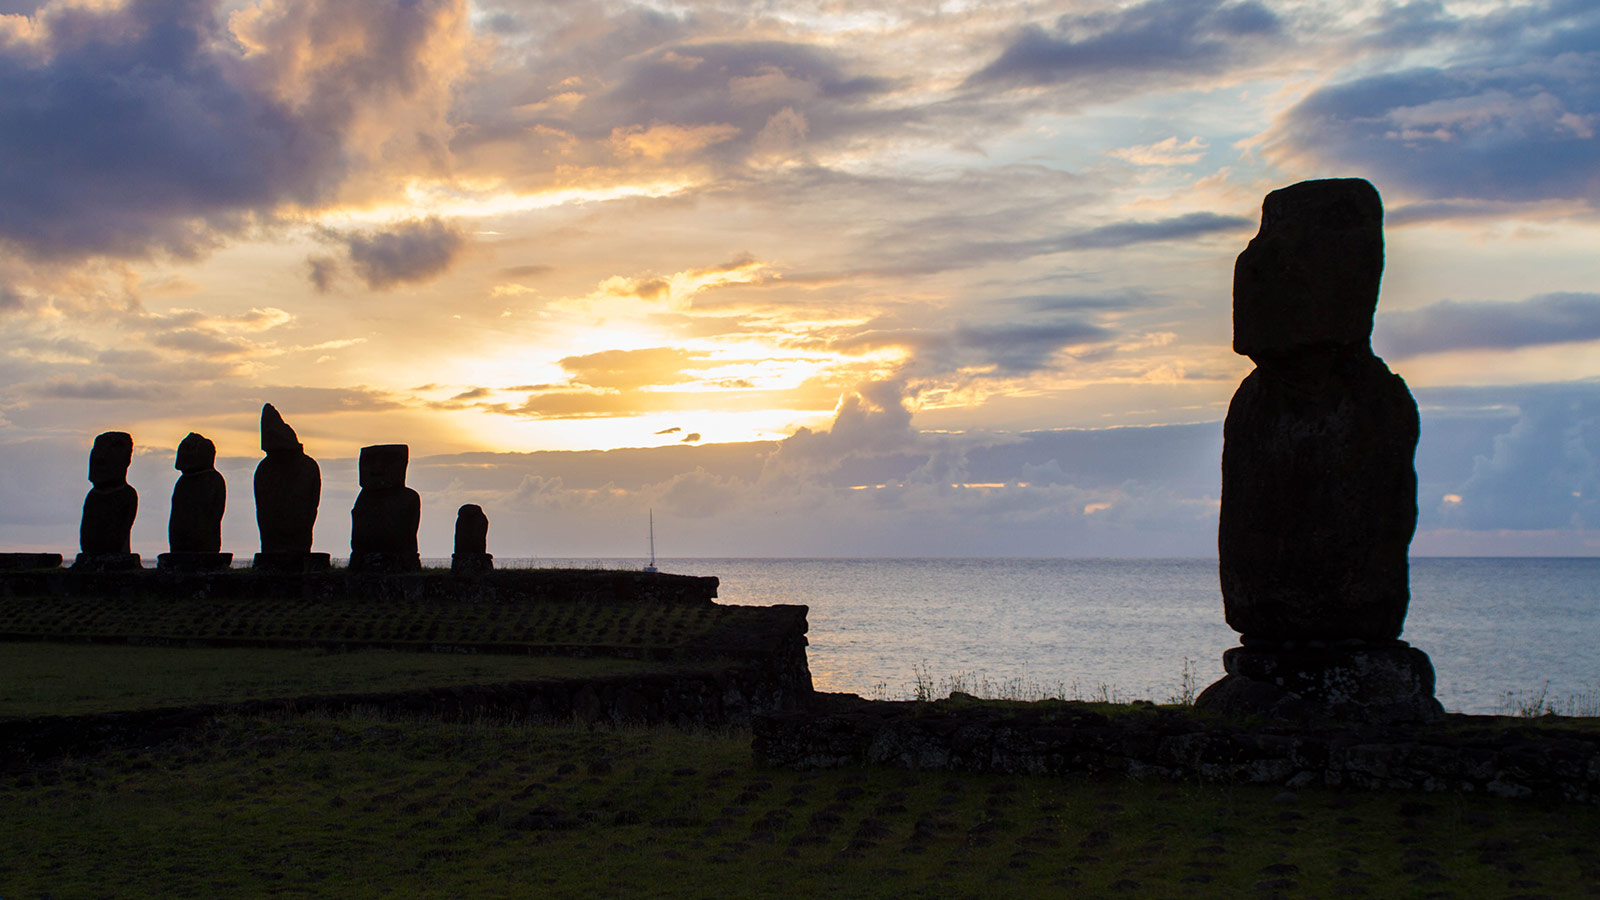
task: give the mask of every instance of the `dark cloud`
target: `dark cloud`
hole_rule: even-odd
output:
[[[1498,10],[1476,19],[1429,19],[1429,7],[1418,7],[1410,22],[1412,30],[1445,29],[1458,33],[1459,59],[1434,66],[1385,73],[1322,87],[1287,112],[1269,134],[1268,152],[1302,165],[1366,176],[1382,189],[1399,189],[1414,196],[1436,200],[1466,198],[1516,202],[1581,198],[1600,201],[1600,155],[1594,151],[1596,129],[1600,129],[1600,6],[1562,0]]]
[[[154,400],[170,397],[172,391],[169,386],[157,383],[131,382],[107,375],[81,379],[68,377],[53,379],[33,388],[32,393],[43,398],[74,400]]]
[[[307,272],[308,278],[318,292],[326,292],[331,289],[338,273],[338,262],[334,258],[323,255],[316,255],[306,258]]]
[[[678,433],[682,431],[681,427],[674,426],[655,432],[654,435],[662,435]]]
[[[1061,249],[1098,249],[1122,247],[1142,243],[1180,240],[1222,232],[1231,232],[1252,227],[1255,223],[1244,217],[1221,215],[1209,212],[1198,212],[1154,221],[1131,221],[1114,223],[1080,232],[1060,240]]]
[[[343,234],[352,267],[371,290],[383,290],[405,283],[427,281],[442,275],[459,257],[467,246],[466,237],[456,225],[435,217],[398,223],[384,231]]]
[[[1553,293],[1535,296],[1520,302],[1460,302],[1445,300],[1414,310],[1379,314],[1374,333],[1374,346],[1382,355],[1401,357],[1463,349],[1503,349],[1600,339],[1600,293]]]
[[[23,305],[23,301],[21,295],[9,285],[0,284],[0,312],[8,310],[21,309]]]
[[[553,270],[553,266],[536,264],[528,264],[502,268],[496,273],[499,277],[519,279],[535,277],[547,274]]]
[[[404,406],[386,392],[365,387],[343,388],[323,388],[299,386],[260,386],[240,393],[239,402],[257,406],[263,403],[272,403],[292,424],[295,413],[309,415],[323,413],[360,412],[399,409]]]
[[[418,61],[457,0],[424,0],[402,4],[300,0],[273,7],[255,20],[264,41],[261,52],[247,57],[216,4],[207,0],[132,0],[116,7],[56,4],[41,10],[35,20],[37,42],[10,40],[0,52],[0,239],[38,257],[138,256],[154,250],[193,255],[284,203],[314,205],[329,198],[347,173],[351,125],[364,106],[421,90]],[[338,60],[317,59],[331,48],[316,46],[318,38],[338,44]]]
[[[1155,82],[1176,77],[1221,72],[1250,54],[1257,42],[1282,30],[1278,17],[1259,2],[1224,3],[1219,0],[1151,0],[1119,11],[1061,16],[1050,30],[1037,25],[1025,26],[996,59],[969,79],[969,84],[1004,83],[1039,85],[1080,82],[1101,91],[1120,84]]]
[[[1051,367],[1058,352],[1071,346],[1106,342],[1116,336],[1107,328],[1071,320],[1033,324],[1016,324],[993,326],[969,326],[956,329],[952,336],[952,343],[961,350],[974,351],[996,366],[996,373],[1002,375],[1023,375]]]
[[[701,433],[689,433],[684,436],[681,441],[683,443],[693,443],[701,440]]]

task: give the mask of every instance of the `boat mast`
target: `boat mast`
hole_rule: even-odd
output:
[[[650,554],[650,563],[645,569],[646,572],[656,572],[657,570],[655,555],[653,527],[653,508],[649,509],[649,532]]]

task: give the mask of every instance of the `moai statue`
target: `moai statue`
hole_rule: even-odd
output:
[[[80,529],[80,551],[74,563],[74,568],[95,571],[141,568],[140,556],[131,552],[131,529],[137,513],[138,499],[136,491],[127,483],[126,476],[131,460],[133,442],[129,433],[107,432],[97,436],[91,451],[88,477],[94,486],[85,498]]]
[[[1225,421],[1218,550],[1225,616],[1243,644],[1223,654],[1227,677],[1208,688],[1197,704],[1230,713],[1378,721],[1416,721],[1440,715],[1428,656],[1399,640],[1409,600],[1407,553],[1417,518],[1414,452],[1419,434],[1418,409],[1404,382],[1370,351],[1370,336],[1384,261],[1381,199],[1371,184],[1358,178],[1303,182],[1271,193],[1264,200],[1260,231],[1237,259],[1234,281],[1234,351],[1252,358],[1258,367],[1239,385]]]
[[[285,423],[278,411],[269,403],[263,406],[261,420],[261,447],[266,455],[254,473],[254,490],[257,520],[261,538],[261,552],[254,557],[253,568],[284,572],[326,571],[330,565],[329,554],[310,552],[321,488],[320,467],[306,454],[293,429]]]
[[[451,569],[453,575],[477,575],[493,570],[493,557],[486,552],[486,539],[489,522],[481,506],[467,503],[459,508],[456,523]]]
[[[352,509],[351,556],[349,566],[352,571],[405,572],[420,570],[417,536],[420,519],[420,496],[404,484],[408,455],[407,444],[363,446],[359,459],[359,478],[361,489]]]
[[[170,552],[158,555],[158,567],[165,570],[191,571],[229,568],[233,554],[221,552],[221,523],[226,501],[226,489],[223,477],[214,467],[216,448],[212,442],[199,434],[190,432],[178,445],[174,467],[182,473],[173,490],[168,528]]]

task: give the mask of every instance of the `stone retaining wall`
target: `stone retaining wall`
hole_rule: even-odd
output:
[[[767,764],[802,769],[871,763],[911,768],[1079,776],[1112,776],[1244,783],[1482,793],[1499,796],[1600,803],[1600,726],[1550,717],[1536,724],[1509,718],[1451,715],[1429,726],[1309,727],[1222,719],[1187,709],[1141,707],[1109,717],[1078,703],[992,704],[961,697],[930,703],[869,701],[850,695],[819,695],[811,710],[758,715],[753,722],[755,754]]]
[[[376,601],[528,601],[551,600],[602,603],[630,602],[712,604],[719,584],[717,577],[595,569],[504,569],[471,576],[457,576],[438,570],[404,574],[355,573],[342,569],[316,573],[293,574],[234,569],[205,572],[178,572],[153,569],[99,572],[60,568],[0,572],[0,596],[27,597],[97,596],[111,598],[152,596],[163,597],[234,599],[342,598]]]
[[[669,724],[701,728],[747,724],[756,713],[795,708],[804,702],[769,672],[755,667],[733,666],[705,671],[653,673],[585,679],[547,680],[389,692],[345,694],[69,716],[46,716],[0,720],[0,771],[13,771],[65,755],[81,755],[183,739],[222,715],[323,714],[375,711],[383,715],[453,721],[573,720],[619,724]]]

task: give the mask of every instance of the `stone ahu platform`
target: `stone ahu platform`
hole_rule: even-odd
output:
[[[813,691],[806,655],[807,607],[795,605],[752,606],[716,604],[717,578],[631,571],[562,569],[494,571],[462,578],[437,570],[406,574],[318,573],[287,575],[248,570],[93,572],[58,568],[0,572],[0,643],[54,643],[179,648],[231,648],[503,655],[631,660],[651,664],[611,674],[440,686],[393,692],[326,693],[169,708],[133,708],[94,714],[0,718],[0,771],[22,768],[53,758],[180,738],[220,715],[374,710],[387,715],[441,719],[543,719],[721,728],[748,724],[756,714],[804,708]]]
[[[753,751],[764,764],[800,769],[876,764],[915,769],[1054,775],[1077,778],[1116,777],[1378,790],[1445,791],[1542,800],[1600,803],[1600,720],[1545,717],[1536,720],[1486,716],[1447,715],[1427,725],[1314,724],[1223,717],[1189,707],[1158,707],[1140,700],[1129,706],[1092,705],[1073,701],[984,702],[960,693],[936,702],[870,701],[854,695],[817,693],[808,709],[758,715],[753,724]]]
[[[152,597],[234,599],[262,598],[297,599],[486,601],[563,600],[586,602],[647,602],[713,604],[719,583],[716,577],[599,569],[503,569],[463,576],[453,575],[447,570],[423,570],[405,574],[332,569],[320,572],[279,572],[240,568],[205,571],[150,569],[99,571],[56,567],[0,570],[0,597]]]

